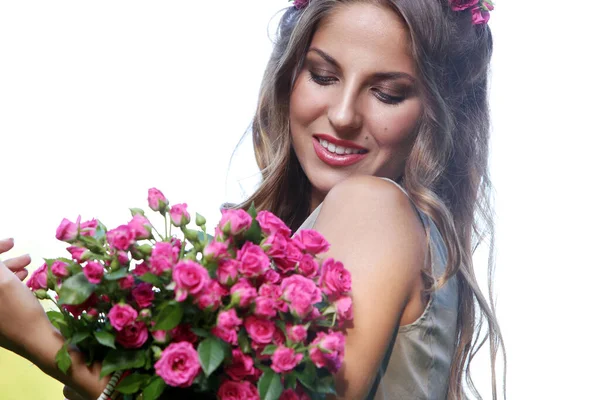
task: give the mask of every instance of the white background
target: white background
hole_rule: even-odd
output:
[[[16,237],[18,252],[30,252],[37,267],[42,258],[62,254],[63,245],[52,238],[61,218],[98,217],[109,227],[129,221],[128,207],[145,207],[147,188],[159,187],[173,203],[186,201],[192,210],[205,214],[211,227],[219,220],[218,206],[225,201],[236,201],[253,189],[257,171],[248,142],[241,146],[230,168],[229,161],[234,147],[251,122],[263,70],[272,45],[266,31],[278,11],[287,5],[285,0],[187,2],[183,1],[0,1],[0,237]],[[567,399],[600,397],[597,387],[599,354],[597,286],[600,281],[598,190],[599,83],[596,56],[600,35],[595,24],[599,10],[596,2],[498,0],[490,23],[495,35],[491,101],[493,124],[491,168],[496,189],[498,249],[496,281],[499,315],[508,351],[508,399]],[[484,357],[475,366],[476,382],[485,390],[489,376]],[[485,259],[479,254],[477,267],[484,277]]]

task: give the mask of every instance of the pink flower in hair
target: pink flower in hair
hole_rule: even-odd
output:
[[[294,0],[293,2],[294,6],[298,9],[300,9],[304,8],[308,6],[310,0]]]

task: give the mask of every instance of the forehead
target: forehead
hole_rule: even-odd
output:
[[[354,3],[352,4],[340,4],[319,24],[311,43],[311,47],[316,47],[333,56],[343,67],[358,66],[375,69],[379,71],[388,70],[414,72],[414,62],[410,46],[410,34],[407,26],[398,14],[389,8],[384,6],[366,3]]]

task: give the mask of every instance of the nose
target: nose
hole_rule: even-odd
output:
[[[328,110],[328,119],[333,128],[340,134],[356,132],[362,127],[363,119],[358,106],[358,96],[356,92],[352,87],[348,86],[333,101]]]

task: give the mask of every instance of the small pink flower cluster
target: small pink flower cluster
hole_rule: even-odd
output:
[[[494,8],[492,1],[488,0],[450,0],[450,6],[453,11],[459,11],[470,10],[471,14],[472,22],[475,25],[484,24],[488,22],[490,17],[490,13]]]
[[[196,223],[203,231],[189,229],[190,217],[185,203],[171,206],[161,191],[153,188],[148,191],[148,206],[164,216],[165,222],[180,228],[183,234],[182,240],[170,235],[170,228],[161,236],[141,210],[132,209],[133,219],[128,223],[108,231],[98,220],[72,222],[64,218],[55,237],[70,244],[71,258],[48,260],[34,273],[28,284],[39,298],[48,298],[48,290],[54,290],[63,315],[55,322],[69,342],[77,338],[77,345],[90,356],[108,351],[108,358],[116,359],[121,352],[142,352],[144,358],[153,362],[136,368],[128,379],[138,379],[140,392],[152,382],[138,376],[150,376],[174,387],[191,387],[215,373],[218,377],[207,390],[220,399],[259,399],[259,381],[265,377],[284,399],[308,399],[310,393],[318,393],[316,381],[339,371],[344,358],[345,338],[340,332],[346,322],[352,320],[351,277],[342,264],[334,259],[318,257],[331,247],[323,236],[313,230],[303,230],[294,235],[286,224],[269,211],[224,209],[212,242],[204,230],[205,219],[197,214]],[[202,357],[204,345],[212,355],[220,348],[222,356],[217,365]],[[305,385],[313,379],[315,386]],[[296,380],[301,372],[305,378]]]

